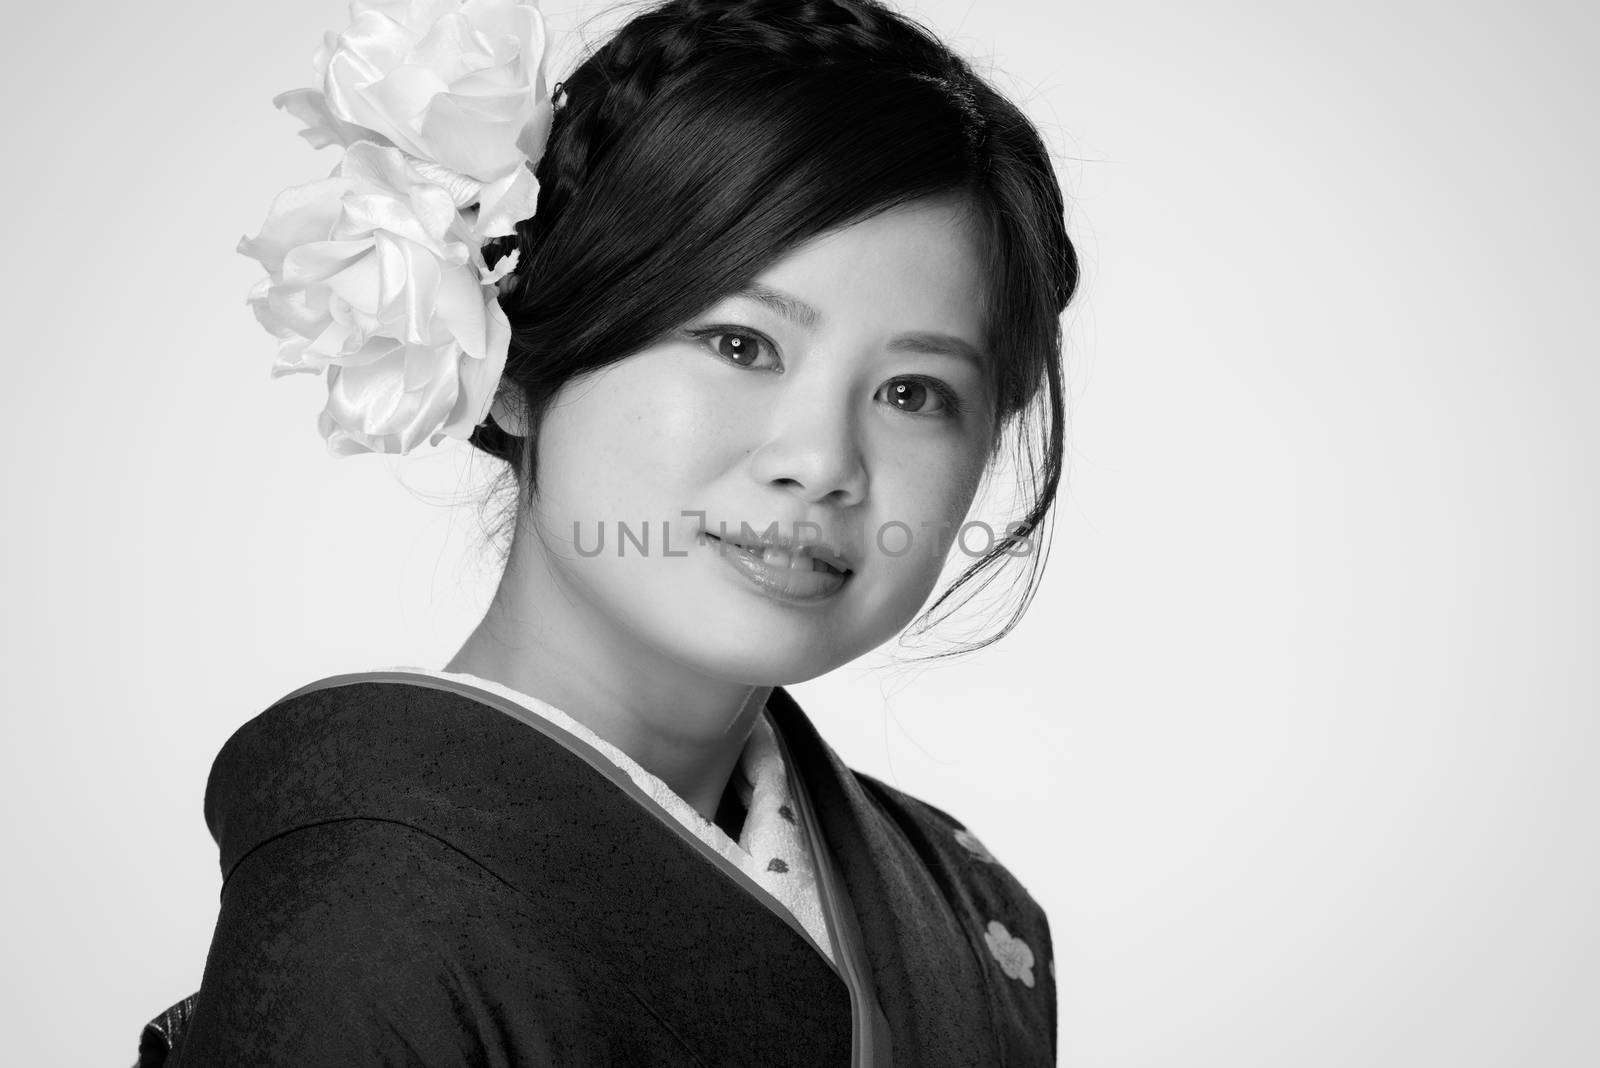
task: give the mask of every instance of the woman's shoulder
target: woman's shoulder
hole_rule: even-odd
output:
[[[1051,936],[1046,912],[1015,875],[964,822],[942,808],[856,769],[851,770],[859,785],[897,825],[957,908],[982,918],[985,942],[1008,975],[1033,987],[1034,967],[1053,969]]]
[[[861,787],[918,843],[920,851],[934,856],[959,869],[985,872],[1010,885],[1017,894],[1031,899],[1024,887],[964,822],[945,810],[862,771],[850,769]]]
[[[779,687],[768,701],[807,789],[820,791],[819,801],[848,810],[833,819],[840,833],[859,839],[849,851],[864,867],[890,868],[904,864],[922,868],[922,873],[906,873],[899,883],[910,895],[896,906],[915,907],[920,893],[931,881],[962,928],[978,943],[977,952],[998,962],[1005,978],[1031,990],[1037,981],[1049,985],[1052,951],[1048,920],[1042,907],[1015,875],[963,821],[949,811],[851,766],[823,739],[790,693]],[[1046,972],[1042,981],[1036,977],[1035,966]]]
[[[205,790],[205,820],[221,850],[224,872],[261,843],[298,828],[349,818],[387,819],[431,830],[443,820],[460,821],[462,791],[483,788],[483,779],[472,772],[500,768],[510,753],[529,759],[539,739],[493,707],[402,674],[379,671],[328,676],[303,685],[276,700],[236,729],[214,758]]]
[[[219,774],[291,772],[306,758],[318,764],[343,765],[353,761],[376,771],[399,749],[426,751],[446,741],[481,737],[489,725],[503,726],[507,733],[516,733],[510,723],[480,695],[475,699],[422,674],[381,668],[325,676],[298,687],[275,700],[237,728],[220,749],[212,769],[213,786]]]
[[[451,720],[438,714],[442,706],[452,695],[415,684],[399,674],[369,671],[327,676],[305,684],[270,702],[264,709],[241,724],[225,742],[212,763],[207,797],[220,787],[241,782],[266,782],[282,775],[298,781],[310,773],[352,769],[381,770],[390,749],[410,746],[430,733],[450,731]]]

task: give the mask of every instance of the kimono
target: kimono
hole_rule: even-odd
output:
[[[138,1066],[333,1065],[991,1066],[1054,1065],[1056,990],[1049,928],[1043,910],[973,834],[947,813],[844,765],[785,691],[774,688],[765,710],[789,790],[785,813],[809,841],[821,918],[810,923],[680,821],[592,743],[485,686],[401,670],[338,675],[298,689],[237,730],[211,767],[204,808],[224,875],[218,919],[200,990],[145,1026]]]

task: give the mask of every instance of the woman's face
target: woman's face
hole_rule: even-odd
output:
[[[625,644],[639,643],[708,676],[749,685],[782,685],[813,678],[880,645],[913,618],[932,590],[985,469],[992,425],[982,314],[982,246],[959,202],[930,198],[813,239],[775,264],[746,292],[727,296],[658,344],[564,387],[546,413],[538,438],[539,492],[531,507],[550,574],[591,633],[608,626]]]

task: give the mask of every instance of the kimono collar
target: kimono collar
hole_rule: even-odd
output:
[[[593,747],[624,772],[654,803],[751,878],[804,926],[822,953],[831,963],[835,959],[817,888],[815,859],[796,815],[785,764],[767,710],[755,719],[729,784],[746,811],[737,841],[699,812],[666,783],[575,718],[544,701],[481,676],[401,665],[378,670],[457,680],[507,698]]]

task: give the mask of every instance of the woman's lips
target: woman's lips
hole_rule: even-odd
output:
[[[702,536],[710,547],[739,574],[754,585],[759,591],[782,600],[799,601],[821,601],[834,594],[848,581],[850,574],[821,561],[810,558],[803,549],[793,550],[778,547],[752,548],[725,541],[707,532],[702,532]]]
[[[771,567],[804,570],[825,571],[841,575],[848,574],[848,570],[836,567],[826,561],[812,557],[806,549],[793,550],[777,546],[750,546],[731,541],[726,541],[708,533],[707,537],[720,542],[728,548],[749,553]]]

